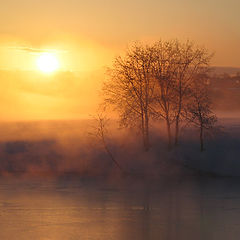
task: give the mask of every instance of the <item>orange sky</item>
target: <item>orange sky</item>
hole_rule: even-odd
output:
[[[213,65],[240,67],[240,49],[239,45],[240,39],[239,17],[240,1],[234,0],[204,0],[200,1],[188,0],[171,0],[167,1],[159,0],[124,0],[120,1],[108,0],[91,0],[87,1],[75,0],[10,0],[1,2],[0,15],[1,24],[0,29],[0,68],[6,67],[10,68],[31,68],[31,62],[24,67],[20,62],[18,67],[14,60],[12,66],[3,62],[8,61],[12,54],[17,54],[13,50],[6,50],[6,46],[17,47],[42,48],[56,48],[66,52],[62,56],[68,58],[64,64],[66,68],[91,69],[83,64],[85,60],[89,66],[92,61],[92,68],[99,68],[109,63],[113,55],[118,53],[119,48],[125,47],[127,43],[136,40],[145,40],[163,38],[175,38],[192,39],[216,52]],[[78,58],[80,64],[73,64]]]
[[[150,41],[160,39],[179,38],[184,40],[191,39],[215,52],[215,56],[212,65],[240,67],[240,49],[239,45],[240,39],[239,17],[240,1],[234,0],[204,0],[200,1],[188,0],[171,0],[167,1],[157,0],[123,0],[119,1],[111,0],[90,0],[86,1],[78,0],[8,0],[1,2],[0,13],[0,64],[2,93],[0,106],[7,111],[0,119],[15,119],[74,118],[81,116],[86,116],[95,109],[98,98],[97,94],[103,77],[104,67],[110,65],[114,56],[122,52],[129,43],[136,40]],[[60,64],[60,70],[69,72],[68,76],[64,73],[52,76],[44,76],[39,73],[28,73],[36,70],[36,59],[43,51],[53,51],[58,57]],[[24,71],[27,76],[19,78],[17,71]],[[91,100],[86,98],[91,94]],[[82,76],[79,72],[85,72]]]

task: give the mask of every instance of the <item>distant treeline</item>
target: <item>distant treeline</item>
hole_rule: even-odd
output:
[[[231,111],[239,111],[240,109],[240,73],[232,74],[232,75],[225,73],[223,74],[216,74],[212,76],[209,80],[209,86],[211,91],[211,95],[213,104],[213,108],[216,110]]]

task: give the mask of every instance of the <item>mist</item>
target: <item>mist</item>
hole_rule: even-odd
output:
[[[4,175],[18,174],[23,175],[37,175],[45,174],[53,176],[58,176],[66,174],[73,174],[81,176],[121,176],[121,172],[110,159],[99,140],[94,137],[94,128],[97,124],[91,116],[96,114],[101,96],[100,91],[104,76],[103,71],[87,72],[60,72],[49,76],[38,73],[22,71],[0,71],[2,85],[0,98],[2,111],[1,120],[0,152],[1,160],[0,172]],[[196,130],[182,128],[180,136],[181,147],[169,152],[167,148],[167,135],[164,122],[153,122],[150,128],[151,138],[151,152],[144,152],[139,136],[139,132],[133,129],[127,129],[119,128],[118,121],[113,119],[107,130],[106,140],[108,147],[116,160],[128,175],[143,177],[158,177],[163,175],[172,176],[197,175],[201,172],[225,176],[239,176],[240,172],[236,157],[239,153],[238,149],[239,119],[240,115],[239,108],[239,78],[238,69],[231,69],[226,73],[226,68],[216,68],[209,81],[214,110],[219,118],[219,125],[223,126],[223,133],[207,140],[207,151],[199,156],[197,134]]]
[[[164,176],[176,178],[177,177],[196,176],[204,174],[215,176],[240,176],[240,169],[238,161],[236,157],[239,153],[239,140],[238,136],[240,131],[239,120],[235,118],[221,118],[219,124],[224,127],[224,131],[206,139],[206,151],[200,155],[199,149],[198,134],[194,128],[181,128],[180,141],[181,146],[170,152],[167,147],[167,134],[165,131],[165,124],[162,120],[160,127],[158,122],[152,125],[151,130],[151,149],[148,153],[144,151],[141,141],[139,141],[139,133],[134,130],[128,130],[119,128],[116,120],[111,120],[107,128],[106,142],[108,147],[116,160],[123,170],[123,172],[117,167],[106,152],[100,140],[95,137],[95,132],[96,123],[94,119],[76,120],[31,121],[17,122],[2,122],[0,125],[1,132],[0,141],[1,175],[8,176],[45,176],[57,177],[69,175],[83,177],[117,178],[128,177],[157,179]]]
[[[88,118],[90,114],[94,113],[97,108],[99,100],[99,93],[101,86],[104,70],[98,70],[100,71],[80,72],[73,72],[69,71],[65,72],[60,72],[49,75],[31,71],[0,71],[0,79],[2,87],[0,91],[0,105],[4,114],[1,114],[1,121],[8,121],[48,120],[57,119],[75,119]]]
[[[240,87],[239,42],[240,38],[239,17],[240,1],[233,0],[209,1],[107,0],[103,1],[55,0],[1,0],[0,15],[0,225],[0,240],[197,240],[240,240],[239,218],[240,190]]]

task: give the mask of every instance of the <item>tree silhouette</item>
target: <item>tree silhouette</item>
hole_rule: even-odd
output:
[[[109,124],[109,120],[106,116],[103,111],[102,111],[97,114],[98,115],[93,116],[96,125],[92,126],[93,130],[90,132],[90,136],[91,135],[97,138],[97,139],[101,144],[107,154],[113,163],[117,166],[120,171],[124,172],[122,168],[118,162],[115,158],[108,146],[106,139],[107,131],[107,127],[105,126]]]
[[[209,95],[209,91],[206,79],[206,75],[199,75],[195,80],[192,85],[191,92],[191,96],[189,102],[188,100],[187,109],[187,117],[188,121],[196,127],[197,127],[199,131],[200,149],[201,153],[205,149],[204,144],[205,133],[208,132],[213,131],[216,123],[217,122],[217,118],[215,114],[213,114],[211,107],[211,103]]]
[[[129,47],[123,57],[116,57],[113,66],[108,72],[109,79],[104,83],[103,90],[104,101],[107,106],[112,106],[114,110],[118,111],[120,118],[120,124],[125,127],[137,127],[142,134],[143,144],[146,151],[150,148],[149,137],[149,123],[152,117],[159,119],[165,119],[168,138],[168,146],[170,150],[173,144],[172,135],[172,126],[175,126],[174,143],[175,147],[179,141],[179,130],[181,121],[185,120],[184,116],[186,112],[190,111],[189,104],[190,98],[195,106],[194,94],[198,94],[196,87],[196,80],[199,76],[207,73],[209,69],[209,63],[212,56],[207,49],[198,46],[191,41],[181,42],[178,40],[164,41],[160,40],[152,44],[146,45],[140,43],[136,43]]]
[[[184,43],[182,43],[177,40],[173,43],[175,50],[176,48],[176,52],[177,58],[176,56],[177,67],[174,73],[175,90],[176,92],[175,101],[176,105],[175,112],[176,116],[175,123],[175,145],[177,145],[179,140],[179,125],[181,120],[182,120],[181,116],[188,101],[189,94],[191,91],[192,84],[200,74],[204,74],[208,71],[209,63],[213,55],[209,53],[207,49],[197,46],[192,42],[188,41]]]
[[[149,123],[151,111],[150,107],[153,100],[154,89],[155,83],[152,78],[152,70],[151,66],[153,59],[153,52],[151,47],[143,45],[139,43],[135,43],[127,50],[125,56],[116,57],[112,68],[108,72],[110,79],[104,83],[103,90],[104,100],[105,104],[110,105],[119,112],[121,126],[128,127],[137,127],[141,132],[144,148],[147,152],[150,146],[149,139]]]
[[[155,100],[153,108],[155,115],[161,119],[164,119],[166,123],[168,138],[168,146],[170,150],[172,145],[172,141],[171,124],[175,121],[176,117],[175,110],[176,93],[175,88],[175,76],[178,66],[177,51],[175,41],[159,41],[154,44],[153,48],[154,54],[154,60],[152,64],[153,72],[153,76],[156,83],[154,99]]]

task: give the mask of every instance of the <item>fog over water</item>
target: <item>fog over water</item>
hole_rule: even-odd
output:
[[[240,233],[239,222],[239,206],[240,202],[239,179],[215,175],[214,171],[218,169],[218,173],[239,173],[239,118],[228,119],[220,119],[220,124],[225,125],[225,135],[221,135],[220,139],[213,139],[208,141],[209,150],[203,155],[199,154],[198,144],[193,138],[189,138],[189,132],[184,132],[181,139],[183,154],[180,150],[169,153],[166,149],[165,134],[159,135],[159,129],[153,137],[155,142],[150,152],[144,153],[135,133],[117,129],[114,122],[108,126],[109,132],[107,140],[112,152],[123,168],[128,171],[129,175],[122,175],[103,150],[100,145],[89,133],[93,124],[93,120],[71,121],[45,121],[35,122],[1,123],[2,132],[0,145],[1,163],[0,192],[0,239],[23,240],[27,239],[46,240],[110,239],[119,240],[130,240],[134,239],[145,240],[167,240],[176,239],[217,240],[226,239],[237,240]]]
[[[75,0],[0,0],[0,110],[0,240],[240,240],[240,234],[240,77],[239,18],[240,0],[179,1],[139,0],[104,1],[96,0],[85,1]]]
[[[82,176],[100,176],[113,177],[120,176],[121,172],[111,160],[102,145],[101,141],[95,138],[94,133],[95,120],[86,120],[60,121],[4,122],[0,124],[1,133],[0,140],[0,167],[1,175],[5,176],[12,175],[29,175],[33,176],[40,175],[60,176],[66,173],[73,173]],[[111,120],[107,127],[106,142],[110,150],[114,157],[125,171],[136,176],[150,176],[154,178],[164,175],[170,176],[195,175],[195,169],[223,176],[240,176],[239,151],[239,144],[240,122],[239,118],[236,117],[232,118],[220,118],[218,124],[223,126],[223,131],[215,136],[206,138],[206,151],[199,153],[199,146],[198,133],[193,129],[181,129],[181,144],[179,148],[169,152],[167,149],[167,143],[165,129],[165,122],[159,122],[151,127],[151,141],[152,147],[148,153],[143,150],[141,141],[137,132],[119,129],[115,120]],[[187,165],[191,169],[186,169],[183,165]]]

